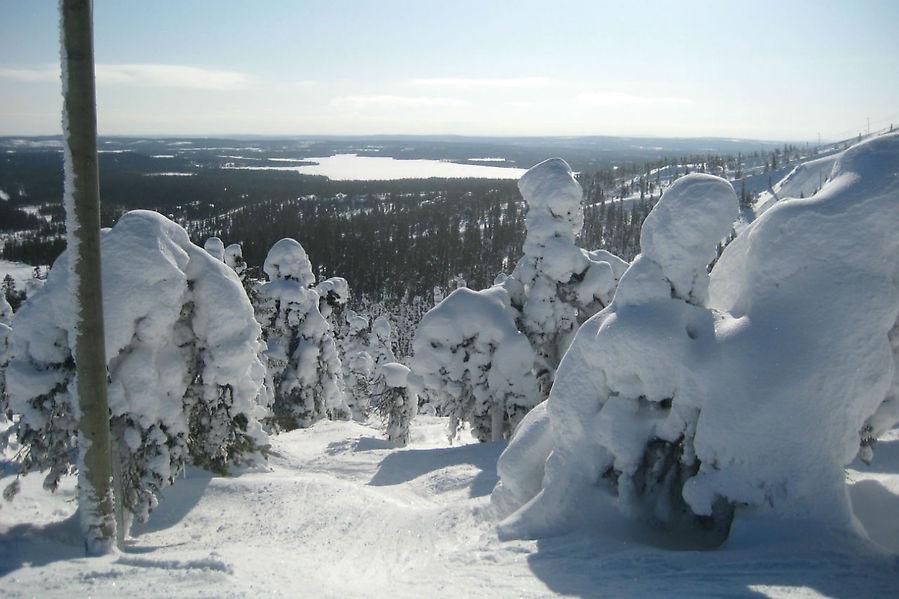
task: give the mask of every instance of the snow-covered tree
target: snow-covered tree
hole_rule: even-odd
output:
[[[708,288],[708,265],[716,256],[716,243],[727,235],[737,214],[737,199],[730,184],[713,176],[696,174],[682,178],[668,189],[642,227],[641,252],[621,279],[613,303],[582,326],[561,365],[539,426],[550,427],[552,444],[537,443],[551,455],[533,460],[521,443],[533,446],[535,438],[545,439],[547,432],[538,432],[534,425],[514,440],[508,456],[501,459],[506,476],[495,491],[494,502],[506,512],[531,500],[522,490],[537,493],[527,469],[544,474],[541,498],[521,516],[538,529],[525,534],[541,534],[540,526],[557,524],[560,512],[566,521],[586,505],[596,505],[596,498],[584,499],[592,489],[615,496],[622,513],[646,521],[656,520],[672,525],[694,517],[681,496],[682,485],[699,470],[693,443],[698,415],[706,391],[697,379],[703,373],[700,364],[714,338],[714,315],[704,306]],[[546,520],[536,512],[548,510]],[[726,528],[727,514],[721,513]]]
[[[404,365],[394,362],[389,362],[381,365],[380,372],[384,380],[385,389],[378,405],[378,410],[381,416],[386,422],[388,440],[396,444],[405,445],[409,440],[409,431],[411,422],[417,411],[418,399],[415,389],[417,385],[409,382],[410,369]]]
[[[509,293],[519,327],[527,336],[540,359],[541,388],[546,395],[552,383],[554,373],[578,326],[609,303],[627,263],[605,251],[588,252],[576,246],[574,241],[584,225],[582,201],[583,193],[570,168],[562,159],[553,158],[536,165],[521,177],[518,186],[528,206],[526,221],[527,232],[523,248],[524,254],[509,277],[505,278],[502,283]]]
[[[846,488],[844,468],[860,451],[870,459],[871,440],[897,423],[897,346],[899,223],[899,134],[860,143],[836,160],[829,183],[811,198],[778,202],[744,230],[725,250],[708,276],[717,241],[727,235],[739,203],[728,182],[705,175],[688,175],[671,186],[646,220],[641,239],[642,252],[623,276],[612,304],[582,326],[561,363],[548,402],[527,417],[498,463],[500,479],[492,500],[508,518],[500,525],[503,536],[539,536],[554,534],[587,521],[598,527],[644,526],[643,533],[675,528],[681,541],[720,542],[728,533],[731,519],[753,519],[754,526],[734,528],[740,532],[789,520],[803,522],[802,529],[858,530]]]
[[[367,413],[372,392],[372,387],[375,371],[375,364],[374,359],[369,351],[367,340],[370,328],[368,319],[363,316],[357,314],[352,310],[346,310],[343,315],[343,322],[336,340],[341,358],[346,391],[348,396],[347,400],[354,418],[363,419]]]
[[[190,242],[184,229],[154,212],[134,211],[122,216],[116,226],[102,235],[105,330],[109,384],[110,423],[114,460],[121,472],[118,494],[126,510],[143,521],[158,501],[159,493],[189,463],[218,473],[247,460],[268,445],[259,421],[268,411],[259,404],[266,370],[257,357],[261,332],[239,280],[229,268]],[[69,274],[65,252],[55,263],[44,286],[15,313],[8,376],[10,409],[19,416],[14,429],[23,449],[19,471],[46,470],[45,486],[51,489],[76,466],[76,404],[71,339],[72,308],[68,298]]]
[[[346,417],[350,414],[343,388],[342,367],[329,324],[320,311],[320,295],[312,286],[315,280],[307,254],[296,240],[285,238],[276,243],[269,252],[262,268],[270,280],[260,287],[257,314],[267,345],[268,372],[274,394],[273,409],[274,424],[285,430],[308,426],[318,419]]]
[[[11,325],[13,314],[12,308],[1,293],[0,295],[0,421],[4,421],[6,417],[7,401],[5,373],[9,359],[9,353],[8,348],[11,335]]]
[[[236,274],[240,277],[242,281],[247,270],[247,265],[243,257],[242,247],[237,243],[231,244],[224,248],[223,259],[226,264],[234,270]]]
[[[380,315],[372,321],[368,338],[367,351],[373,359],[371,392],[374,397],[378,397],[387,389],[385,375],[382,370],[383,366],[398,359],[393,351],[394,341],[394,329],[387,315]]]
[[[336,328],[335,323],[341,321],[344,308],[349,298],[349,287],[347,281],[341,277],[330,277],[319,282],[314,288],[320,297],[319,308],[321,313],[331,324],[332,328]]]
[[[477,436],[483,440],[507,436],[525,413],[548,396],[556,368],[579,325],[610,302],[627,263],[603,250],[589,252],[576,246],[575,239],[583,224],[582,191],[567,164],[562,159],[551,159],[534,166],[519,180],[519,188],[529,206],[524,254],[511,275],[500,274],[493,287],[478,294],[453,292],[422,319],[413,344],[415,354],[411,369],[425,381],[422,400],[455,420],[471,422]],[[496,366],[492,357],[498,339],[517,340],[511,330],[523,333],[531,349],[518,355],[533,358],[527,368],[516,373],[520,386],[511,402],[501,394],[491,400],[483,399],[496,391],[485,384],[488,371]],[[506,423],[485,421],[490,401],[506,403]],[[459,335],[477,322],[479,327],[467,337]],[[453,318],[457,319],[454,325],[435,326],[429,323],[446,322]],[[450,366],[454,359],[461,360],[462,366]],[[452,337],[443,332],[456,327]],[[469,363],[470,355],[479,357]]]
[[[429,395],[439,413],[450,416],[451,437],[463,422],[470,422],[474,435],[481,441],[501,439],[509,435],[520,420],[539,400],[533,369],[535,355],[526,337],[516,328],[506,291],[501,286],[478,292],[461,287],[452,293],[422,319],[413,342],[414,352],[412,371],[422,379],[423,391]]]

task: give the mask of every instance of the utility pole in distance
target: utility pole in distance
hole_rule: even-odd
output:
[[[113,551],[116,534],[110,453],[109,419],[102,296],[102,277],[100,253],[100,218],[96,103],[91,0],[62,0],[60,4],[62,27],[63,128],[65,155],[65,184],[64,189],[70,282],[74,311],[76,385],[80,415],[78,441],[78,502],[86,552],[90,555],[99,555]]]

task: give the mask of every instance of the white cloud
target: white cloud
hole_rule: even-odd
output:
[[[95,68],[98,85],[118,85],[154,88],[176,88],[222,90],[230,90],[244,88],[253,83],[253,77],[245,73],[174,64],[97,64]],[[60,82],[60,65],[43,65],[38,67],[24,69],[0,68],[0,78],[29,83]]]
[[[385,95],[355,95],[336,98],[331,101],[332,105],[337,107],[360,108],[374,107],[383,108],[438,108],[461,107],[471,105],[468,101],[458,99],[438,97],[416,97]]]
[[[182,65],[158,64],[97,64],[95,68],[98,85],[122,85],[140,87],[158,87],[221,90],[232,90],[246,87],[253,82],[253,77],[242,72],[220,70]],[[56,65],[44,65],[26,69],[0,68],[0,78],[29,83],[60,82],[60,67]]]
[[[212,69],[182,65],[156,64],[97,64],[96,69],[98,85],[123,85],[141,87],[161,87],[218,90],[231,90],[247,87],[254,79],[245,73]]]
[[[591,92],[579,94],[575,99],[579,102],[596,106],[646,105],[691,105],[695,103],[689,98],[669,97],[640,96],[618,91],[601,91],[599,92]]]
[[[555,80],[545,77],[521,77],[517,78],[476,79],[462,78],[439,78],[417,79],[410,82],[413,86],[444,87],[467,89],[480,87],[495,88],[507,88],[540,87],[550,85]]]
[[[23,82],[33,83],[48,82],[60,82],[60,69],[58,65],[45,65],[36,68],[26,69],[0,68],[0,78]]]

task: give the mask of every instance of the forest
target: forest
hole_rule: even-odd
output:
[[[284,236],[301,240],[320,277],[341,276],[352,282],[353,299],[397,305],[418,296],[432,303],[434,287],[455,287],[462,279],[474,287],[483,287],[521,258],[526,208],[513,181],[474,179],[411,179],[388,181],[338,181],[286,171],[233,169],[224,167],[352,150],[395,156],[458,159],[462,156],[503,153],[509,165],[532,166],[524,161],[544,151],[563,151],[571,163],[589,169],[576,173],[584,191],[585,226],[577,241],[582,248],[602,248],[629,260],[639,252],[639,226],[667,183],[688,172],[711,172],[739,182],[741,201],[747,204],[804,155],[792,144],[774,145],[762,153],[755,142],[713,141],[728,153],[667,155],[615,138],[556,141],[545,139],[453,140],[421,138],[335,140],[176,140],[110,139],[101,144],[100,165],[103,226],[112,226],[125,211],[139,208],[155,210],[183,225],[197,244],[212,236],[241,245],[248,265],[259,269],[269,247]],[[62,158],[55,139],[7,140],[0,140],[0,188],[8,199],[0,202],[2,258],[32,264],[50,264],[63,249]],[[681,144],[658,140],[676,152],[712,145],[709,140],[686,140]]]

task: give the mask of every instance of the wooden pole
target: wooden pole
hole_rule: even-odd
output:
[[[113,551],[116,532],[111,471],[109,421],[102,297],[102,279],[100,253],[100,217],[96,105],[91,0],[61,0],[60,6],[62,23],[63,121],[65,156],[65,200],[71,288],[74,304],[76,384],[80,414],[78,443],[79,447],[78,473],[79,507],[87,554],[94,555]]]

